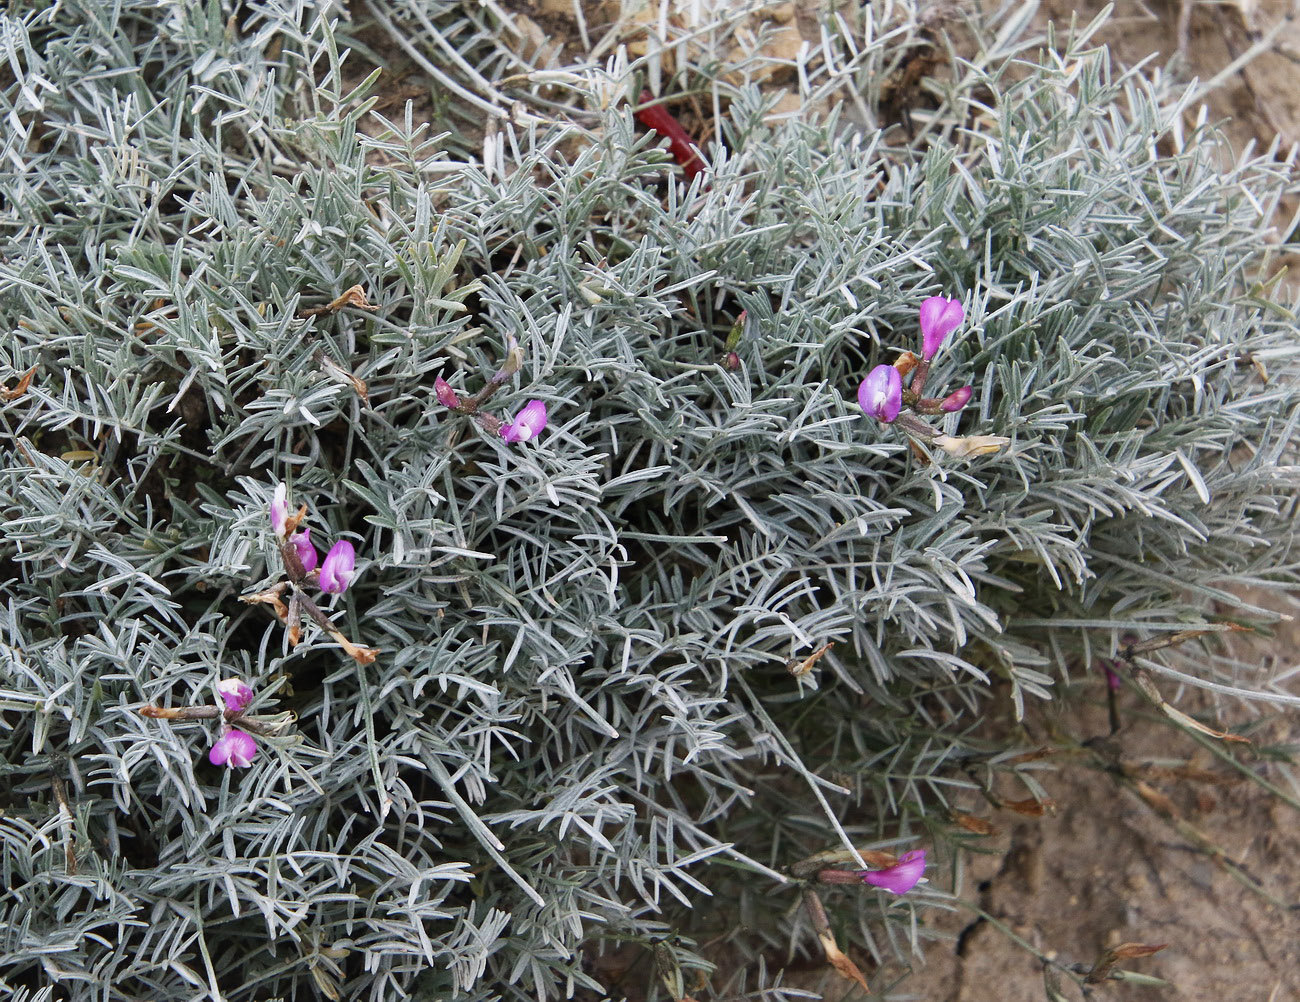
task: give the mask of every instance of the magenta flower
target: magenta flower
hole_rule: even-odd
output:
[[[339,540],[329,550],[320,568],[320,586],[323,591],[332,594],[341,594],[347,589],[353,576],[355,565],[355,551],[353,545],[345,540]]]
[[[236,728],[230,728],[214,743],[208,755],[209,761],[214,765],[222,765],[232,768],[241,768],[249,766],[257,750],[256,742],[252,735]]]
[[[860,871],[859,875],[864,883],[880,888],[896,895],[901,895],[912,889],[920,880],[924,873],[926,862],[926,854],[924,849],[906,852],[895,865],[878,871]]]
[[[235,678],[227,678],[218,682],[217,687],[219,694],[225,703],[227,711],[240,712],[246,709],[253,697],[255,691],[241,679]]]
[[[968,385],[957,390],[941,401],[940,409],[945,412],[953,412],[961,410],[970,401],[973,391],[972,386]]]
[[[276,486],[270,508],[270,520],[274,531],[282,540],[286,537],[288,513],[287,486],[281,481]]]
[[[508,443],[525,442],[535,437],[547,426],[547,411],[544,402],[537,400],[531,400],[515,415],[513,422],[502,426],[500,432],[502,439]]]
[[[858,392],[858,401],[863,411],[869,416],[875,417],[884,423],[891,423],[898,417],[902,403],[902,380],[898,369],[891,365],[882,364],[875,367],[861,383]]]
[[[317,551],[310,541],[310,528],[304,528],[290,536],[289,541],[294,547],[304,572],[309,573],[316,568],[319,559]]]
[[[963,322],[965,314],[960,301],[935,295],[924,300],[920,308],[919,318],[923,341],[923,359],[928,361],[937,353],[948,334]]]
[[[454,408],[458,407],[460,402],[457,394],[447,381],[440,376],[437,376],[434,382],[435,393],[438,400],[443,406],[450,408]]]

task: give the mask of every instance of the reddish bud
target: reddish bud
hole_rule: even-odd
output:
[[[961,410],[970,401],[973,391],[972,386],[967,385],[954,392],[940,402],[940,409],[945,412],[953,412]]]
[[[437,376],[434,383],[435,393],[439,403],[448,408],[454,408],[458,407],[460,402],[458,396],[450,385],[441,376]]]

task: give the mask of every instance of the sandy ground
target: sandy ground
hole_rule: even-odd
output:
[[[1040,956],[1013,941],[991,921],[963,912],[937,917],[932,926],[948,938],[927,951],[926,963],[890,998],[959,1002],[1027,1002],[1050,998],[1044,988],[1051,979],[1064,999],[1182,1000],[1192,1002],[1295,1000],[1300,996],[1300,890],[1295,860],[1300,849],[1300,813],[1206,751],[1199,743],[1144,713],[1142,700],[1132,691],[1120,694],[1122,728],[1111,737],[1099,681],[1034,716],[1029,728],[1050,742],[1072,735],[1093,740],[1080,754],[1064,757],[1041,780],[1059,809],[1041,818],[995,817],[1005,830],[987,840],[994,854],[968,854],[965,881],[956,891],[1029,944]],[[1123,943],[1168,944],[1159,954],[1121,965],[1171,982],[1170,988],[1109,983],[1084,990],[1043,960],[1086,971],[1104,949]],[[1295,716],[1270,715],[1250,734],[1257,747],[1294,743],[1300,734]],[[1296,793],[1280,768],[1260,756],[1240,755],[1249,771]],[[1217,717],[1220,725],[1255,716],[1226,707]],[[1180,705],[1208,710],[1208,701],[1187,697]],[[1285,638],[1293,652],[1300,635],[1291,628]]]

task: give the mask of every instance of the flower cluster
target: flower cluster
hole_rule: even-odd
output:
[[[270,588],[241,598],[245,602],[270,604],[276,615],[286,626],[290,645],[295,647],[300,638],[300,619],[304,614],[338,642],[349,655],[362,664],[372,663],[379,652],[353,643],[341,633],[304,590],[304,585],[313,584],[326,594],[342,595],[356,576],[356,550],[350,542],[340,539],[332,545],[322,561],[311,540],[309,527],[299,527],[306,515],[305,505],[291,515],[286,484],[277,483],[269,507],[269,520],[277,542],[288,580],[279,582]],[[283,598],[287,592],[289,599],[287,605]]]
[[[249,766],[257,752],[257,742],[254,734],[266,735],[272,733],[287,721],[287,717],[279,721],[254,719],[247,716],[246,712],[254,697],[254,689],[240,678],[226,678],[218,682],[216,688],[224,706],[208,705],[165,708],[149,704],[139,710],[144,717],[174,721],[184,721],[220,719],[220,734],[207,753],[210,764],[235,769]]]
[[[903,413],[904,406],[920,414],[952,413],[962,410],[972,398],[973,386],[966,385],[941,398],[924,397],[924,392],[932,361],[946,339],[965,320],[965,312],[959,300],[934,295],[923,301],[918,314],[922,338],[922,355],[905,351],[895,363],[875,366],[858,388],[858,402],[865,414],[887,424],[897,422],[908,433],[959,457],[970,457],[996,452],[1010,440],[999,436],[956,437],[938,434],[930,425],[911,414]],[[903,381],[910,374],[912,383],[905,390]]]
[[[287,547],[297,561],[297,570],[301,571],[300,577],[315,579],[322,591],[331,594],[341,594],[348,588],[354,573],[356,557],[354,546],[344,539],[333,544],[316,574],[319,556],[311,542],[309,528],[296,529],[306,510],[302,510],[295,516],[289,516],[286,485],[282,482],[276,486],[270,508],[270,521],[274,532],[282,547]],[[286,559],[286,567],[291,560]]]
[[[231,718],[240,719],[254,696],[253,689],[240,679],[228,678],[218,682],[217,689],[225,705],[226,717],[223,721],[221,735],[209,751],[209,761],[215,765],[222,765],[232,768],[241,768],[250,765],[257,748],[255,738],[247,731],[231,726]]]
[[[441,405],[463,415],[471,416],[490,433],[499,435],[507,443],[511,444],[528,441],[536,437],[548,424],[547,408],[542,400],[533,399],[516,413],[511,421],[506,422],[481,411],[482,406],[522,367],[523,355],[515,339],[508,338],[506,361],[477,394],[463,399],[442,376],[436,377],[434,383],[435,397]]]

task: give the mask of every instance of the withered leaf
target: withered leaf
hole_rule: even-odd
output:
[[[1172,800],[1143,780],[1135,780],[1134,789],[1147,804],[1159,813],[1168,816],[1175,817],[1179,814]]]
[[[1002,801],[1000,806],[1009,809],[1026,816],[1042,816],[1046,814],[1055,814],[1058,808],[1056,802],[1047,797],[1041,801],[1032,797],[1023,800],[1009,801]]]
[[[1216,633],[1249,632],[1251,628],[1235,623],[1222,623],[1209,626],[1190,629],[1132,644],[1121,652],[1126,658],[1179,644],[1193,638]]]
[[[801,661],[793,660],[787,664],[787,669],[793,677],[798,678],[810,671],[814,664],[834,646],[834,642],[829,642]]]
[[[0,389],[0,396],[4,401],[9,402],[18,399],[26,393],[30,386],[33,377],[36,370],[35,365],[25,373],[20,378],[13,390],[6,387]]]
[[[818,935],[828,962],[841,976],[858,984],[866,994],[870,994],[870,988],[863,974],[854,962],[839,949],[831,932],[827,930]]]
[[[957,811],[952,811],[949,816],[957,825],[974,834],[984,836],[995,835],[998,831],[995,825],[983,818]]]
[[[349,383],[360,398],[368,403],[368,387],[365,381],[325,354],[320,352],[319,358],[323,367],[332,374]]]
[[[1100,955],[1085,979],[1087,984],[1097,984],[1106,979],[1119,961],[1140,958],[1150,956],[1166,948],[1168,944],[1124,943],[1107,949]]]
[[[1167,948],[1168,944],[1156,944],[1124,943],[1110,950],[1117,960],[1125,960],[1150,956]]]
[[[328,305],[328,309],[332,312],[336,312],[346,306],[372,311],[378,308],[368,302],[365,292],[362,286],[358,284],[347,289]]]

